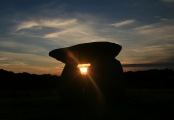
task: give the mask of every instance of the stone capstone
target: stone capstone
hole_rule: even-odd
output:
[[[88,43],[80,44],[69,47],[52,50],[53,51],[49,52],[49,56],[50,56],[66,64],[74,64],[85,63],[89,63],[93,62],[96,58],[104,56],[107,57],[111,57],[113,58],[117,56],[121,50],[122,47],[119,45],[114,43],[106,42],[91,42],[93,43]]]
[[[91,42],[93,43],[88,43],[80,44],[69,47],[52,50],[49,54],[52,57],[66,64],[63,70],[61,75],[60,88],[60,93],[62,97],[63,101],[79,101],[83,95],[83,90],[85,85],[88,97],[99,103],[101,102],[101,99],[105,99],[108,103],[113,103],[110,101],[114,101],[119,98],[117,97],[123,93],[124,83],[122,80],[123,70],[120,62],[116,59],[115,58],[119,53],[120,52],[122,47],[119,45],[114,43],[106,42]],[[88,73],[85,77],[81,75],[79,69],[77,66],[77,64],[88,63],[92,64],[88,67]],[[101,94],[98,92],[102,93],[103,98],[101,98]]]

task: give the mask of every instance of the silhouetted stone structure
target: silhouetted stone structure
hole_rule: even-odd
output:
[[[66,99],[63,100],[77,101],[77,102],[83,93],[82,90],[84,86],[85,83],[86,85],[86,95],[87,95],[89,99],[104,99],[109,103],[118,99],[118,95],[119,96],[122,94],[123,90],[123,82],[121,79],[123,72],[122,67],[119,61],[114,58],[120,53],[122,47],[119,45],[114,43],[106,42],[91,42],[93,43],[88,43],[80,44],[65,48],[56,49],[50,52],[49,55],[54,58],[66,64],[63,71],[61,75],[61,88],[62,97]],[[79,68],[77,68],[78,63],[79,64],[83,64],[84,63],[90,63],[91,65],[88,69],[88,75],[84,79],[80,74]],[[102,97],[100,93],[102,93],[104,97]],[[95,82],[96,86],[94,84]],[[97,86],[98,88],[95,87]]]

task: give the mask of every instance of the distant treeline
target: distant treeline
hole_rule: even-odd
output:
[[[133,71],[125,72],[123,78],[127,87],[136,88],[145,88],[162,89],[170,89],[174,88],[174,70],[172,69],[167,69],[161,70],[154,69],[150,70],[142,71],[131,72]]]
[[[57,93],[57,89],[59,82],[59,76],[47,74],[40,75],[25,73],[27,72],[20,73],[16,73],[9,71],[5,71],[7,70],[0,69],[0,97],[9,96],[13,97],[14,96],[33,96],[48,95],[59,94]]]
[[[48,89],[57,87],[58,82],[59,80],[59,76],[47,74],[40,75],[25,73],[27,72],[19,73],[15,73],[1,69],[0,70],[0,89],[26,89],[24,90],[31,89]]]
[[[0,97],[19,96],[34,96],[53,95],[58,95],[59,93],[59,83],[60,77],[55,75],[45,74],[41,75],[31,74],[25,72],[21,73],[15,73],[1,69],[0,70]],[[169,69],[159,70],[153,69],[155,70],[138,71],[134,72],[128,71],[130,72],[124,72],[123,79],[125,82],[125,87],[131,89],[129,88],[142,89],[174,89],[174,71],[173,69]]]

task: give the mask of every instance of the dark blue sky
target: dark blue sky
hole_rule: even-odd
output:
[[[51,73],[53,74],[60,73],[64,65],[48,56],[48,52],[53,49],[65,47],[81,43],[97,41],[107,41],[117,43],[123,46],[123,49],[117,58],[124,64],[132,64],[131,68],[125,65],[124,70],[146,69],[143,64],[148,64],[157,66],[162,68],[167,62],[167,66],[174,61],[174,12],[174,0],[1,0],[0,3],[0,58],[0,68],[11,70],[15,72],[22,72],[24,71],[34,73]],[[133,67],[136,63],[140,66]]]

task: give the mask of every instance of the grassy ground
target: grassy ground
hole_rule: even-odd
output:
[[[174,119],[174,95],[170,94],[166,95],[159,94],[153,95],[148,94],[144,95],[133,94],[131,95],[129,94],[125,100],[121,102],[116,101],[116,104],[107,111],[102,111],[100,107],[101,106],[97,106],[79,105],[69,105],[59,104],[61,103],[59,97],[36,97],[30,98],[32,97],[26,98],[8,98],[0,99],[0,120],[68,120],[72,119],[81,120],[93,120],[100,119],[106,120],[110,119],[119,120],[170,120]]]

